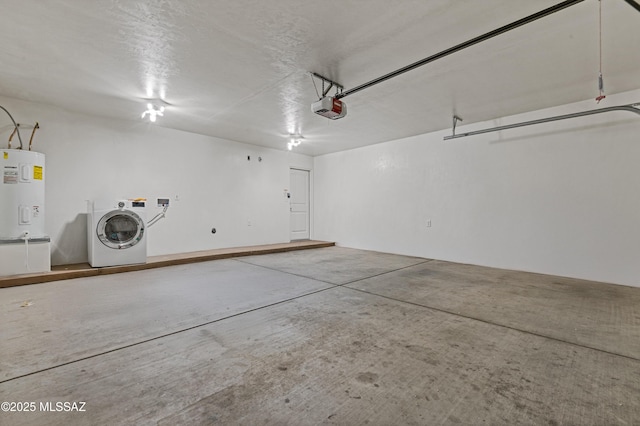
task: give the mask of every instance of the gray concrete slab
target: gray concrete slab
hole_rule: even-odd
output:
[[[397,299],[419,304],[546,336],[640,359],[640,288],[621,286],[553,276],[505,270],[439,261],[431,261],[395,272],[356,282],[347,286]]]
[[[359,250],[341,247],[330,247],[319,249],[296,251],[280,254],[275,254],[245,257],[237,260],[315,279],[329,283],[339,285],[393,271],[398,269],[428,261],[427,259],[378,252]]]
[[[145,343],[0,384],[0,401],[86,401],[86,412],[0,413],[2,423],[16,425],[179,424],[312,425],[322,424],[419,425],[431,424],[552,425],[582,425],[637,424],[640,414],[640,361],[550,339],[341,287],[335,288]]]
[[[331,286],[324,283],[231,260],[216,261],[120,274],[1,289],[0,310],[0,381],[110,350],[273,303]]]

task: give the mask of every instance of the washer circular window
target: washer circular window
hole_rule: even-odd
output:
[[[140,242],[144,234],[145,228],[144,222],[139,215],[134,212],[123,210],[117,210],[108,213],[101,218],[97,226],[97,235],[101,242],[108,247],[115,249],[126,249],[134,246]]]

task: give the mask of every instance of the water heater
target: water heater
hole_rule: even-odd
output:
[[[45,231],[45,158],[44,154],[31,151],[10,149],[0,149],[0,276],[50,271],[50,240]]]
[[[0,150],[0,200],[0,240],[20,239],[27,235],[31,238],[38,238],[46,236],[45,227],[45,158],[44,154],[31,151],[11,149]]]

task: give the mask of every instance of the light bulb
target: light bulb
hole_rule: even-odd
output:
[[[164,113],[165,107],[163,106],[157,106],[152,103],[147,103],[147,110],[142,113],[141,118],[145,118],[148,113],[150,122],[156,122],[158,116],[163,116],[163,111]]]

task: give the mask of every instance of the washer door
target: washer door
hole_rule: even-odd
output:
[[[98,223],[96,231],[99,239],[105,246],[115,249],[126,249],[134,246],[140,242],[144,234],[145,228],[144,222],[139,215],[134,212],[126,210],[114,210],[104,215]]]

